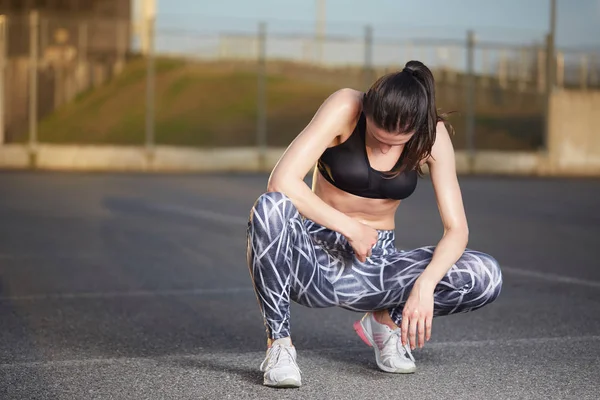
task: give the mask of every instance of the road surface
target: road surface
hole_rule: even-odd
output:
[[[496,302],[474,313],[435,318],[432,339],[423,350],[414,351],[419,371],[412,375],[385,374],[377,369],[372,351],[354,334],[352,323],[359,315],[340,309],[309,309],[292,305],[292,328],[304,385],[299,389],[279,390],[263,387],[258,366],[264,357],[265,333],[245,262],[245,226],[250,206],[265,188],[267,175],[162,175],[2,172],[0,176],[0,399],[403,399],[597,399],[600,388],[600,180],[466,177],[460,178],[471,231],[469,247],[494,254],[504,269],[503,293]],[[406,248],[434,244],[440,239],[441,227],[430,181],[422,180],[415,194],[400,207],[397,217],[397,247]]]

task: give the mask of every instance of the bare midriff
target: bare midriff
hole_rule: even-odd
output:
[[[318,197],[330,206],[345,214],[366,224],[377,230],[393,230],[395,227],[395,214],[400,202],[399,200],[379,199],[373,199],[357,196],[343,191],[334,186],[323,177],[317,169],[314,169],[312,190]]]

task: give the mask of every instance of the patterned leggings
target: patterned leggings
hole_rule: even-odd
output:
[[[372,250],[372,254],[363,264],[354,257],[353,250],[344,236],[302,217],[288,197],[278,192],[269,192],[260,196],[252,208],[247,233],[248,238],[247,260],[268,337],[274,339],[290,336],[290,299],[304,306],[318,308],[338,306],[352,311],[363,312],[387,309],[393,321],[400,326],[403,306],[414,283],[431,259],[434,247],[424,247],[402,252],[394,248],[394,230],[380,230],[377,243]],[[434,316],[473,311],[495,300],[501,292],[502,276],[497,260],[487,254],[467,249],[436,287],[434,294]]]

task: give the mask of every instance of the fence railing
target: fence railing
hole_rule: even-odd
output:
[[[316,35],[312,33],[270,29],[271,23],[258,23],[252,26],[199,31],[159,27],[151,20],[142,32],[129,21],[87,20],[41,15],[35,12],[23,17],[0,17],[0,137],[5,142],[28,143],[33,152],[38,143],[116,144],[145,146],[151,155],[154,145],[218,147],[229,146],[255,146],[264,150],[270,146],[286,146],[308,122],[322,101],[335,90],[344,87],[366,90],[377,76],[401,68],[410,59],[421,60],[433,70],[436,80],[438,105],[442,110],[457,111],[450,119],[456,131],[455,146],[474,152],[479,149],[530,150],[544,147],[545,129],[544,122],[550,86],[583,90],[600,90],[600,58],[598,54],[568,49],[549,50],[545,34],[528,43],[508,43],[480,38],[476,32],[465,32],[462,38],[442,39],[388,35],[383,37],[371,26],[357,28],[355,34]]]
[[[0,16],[0,144],[4,142],[5,134],[5,106],[6,102],[5,93],[5,81],[7,57],[7,50],[6,46],[7,36],[6,17],[1,15]]]

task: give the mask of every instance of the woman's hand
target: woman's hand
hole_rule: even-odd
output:
[[[414,350],[417,346],[417,337],[418,339],[419,348],[423,348],[425,341],[430,341],[432,325],[434,300],[434,285],[423,283],[417,280],[403,309],[401,325],[401,339],[403,345],[410,344],[410,348]]]
[[[371,256],[371,251],[373,247],[377,242],[378,238],[378,232],[373,228],[355,219],[350,233],[347,237],[349,243],[353,249],[357,258],[361,262],[365,262],[367,257]]]

